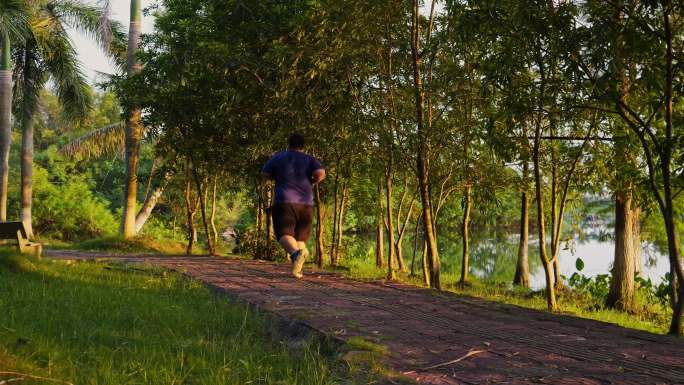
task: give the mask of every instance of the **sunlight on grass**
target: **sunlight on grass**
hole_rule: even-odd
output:
[[[123,265],[88,264],[84,263],[69,265],[60,262],[38,261],[4,253],[0,257],[0,368],[82,384],[273,384],[334,384],[336,379],[330,364],[316,343],[309,343],[298,352],[270,342],[268,321],[252,311],[217,297],[198,282],[163,270],[148,267],[131,269]],[[28,379],[21,384],[32,384]]]
[[[64,248],[68,248],[87,251],[102,251],[118,253],[158,253],[174,255],[184,254],[186,250],[185,244],[181,242],[168,240],[161,240],[148,236],[140,236],[130,239],[125,239],[119,236],[108,236],[106,237],[96,238],[69,245],[64,245]],[[197,253],[204,253],[198,247],[194,247]]]

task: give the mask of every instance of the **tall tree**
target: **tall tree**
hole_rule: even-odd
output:
[[[431,119],[426,120],[425,107],[424,62],[425,50],[421,50],[421,42],[426,39],[426,45],[430,49],[435,14],[436,0],[431,1],[430,14],[425,31],[425,39],[423,39],[422,30],[423,18],[420,13],[419,0],[413,0],[411,15],[411,43],[414,93],[415,101],[415,116],[417,127],[416,170],[422,206],[422,215],[424,235],[427,248],[427,258],[430,274],[430,286],[441,290],[440,271],[440,264],[432,202],[430,191],[430,134],[431,126],[425,123]],[[431,66],[428,71],[432,70]]]
[[[110,21],[104,9],[66,0],[52,0],[47,2],[39,1],[30,2],[30,29],[24,41],[16,47],[14,72],[16,96],[15,104],[22,131],[21,164],[21,219],[24,223],[28,234],[32,235],[32,196],[33,142],[35,117],[39,104],[40,93],[50,78],[54,84],[57,97],[64,107],[63,111],[69,119],[76,119],[83,116],[90,106],[90,96],[88,86],[80,67],[76,52],[67,34],[68,27],[83,31],[93,38],[110,57],[117,56],[123,34],[118,23]]]
[[[7,221],[7,215],[9,172],[9,159],[12,137],[11,133],[12,121],[12,41],[22,41],[28,29],[27,21],[30,13],[24,0],[0,0],[0,37],[1,41],[0,62],[0,222]]]
[[[138,182],[137,178],[137,174],[140,151],[140,142],[142,133],[141,114],[141,108],[135,104],[127,106],[126,117],[125,146],[126,180],[125,179],[123,215],[121,226],[121,235],[126,238],[133,237],[136,233],[135,228],[137,193]],[[127,72],[129,76],[133,76],[139,72],[141,67],[138,56],[140,41],[142,12],[141,9],[141,0],[131,0],[130,9],[130,19],[128,40],[127,61]]]
[[[682,167],[681,141],[684,135],[676,120],[681,116],[675,109],[675,104],[680,103],[682,96],[681,88],[675,85],[684,70],[679,62],[683,47],[681,37],[684,33],[684,27],[681,22],[681,4],[677,1],[666,0],[647,2],[631,0],[605,2],[588,1],[583,8],[585,19],[592,21],[586,28],[580,28],[582,40],[573,50],[572,57],[599,108],[609,108],[619,115],[639,141],[648,173],[648,186],[662,216],[667,240],[667,252],[670,264],[670,293],[673,310],[669,333],[680,335],[684,333],[682,319],[684,315],[684,269],[682,263],[677,222],[678,208],[674,205],[677,185],[681,182],[676,170]]]

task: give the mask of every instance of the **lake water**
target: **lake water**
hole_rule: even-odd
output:
[[[584,263],[584,267],[581,272],[583,275],[593,277],[600,274],[608,274],[612,266],[614,257],[614,243],[612,241],[603,241],[595,239],[581,240],[577,237],[573,241],[573,247],[562,247],[559,260],[562,274],[568,277],[577,271],[575,262],[577,258],[581,258]],[[649,278],[655,283],[661,282],[661,278],[665,276],[669,271],[669,262],[667,256],[660,253],[656,250],[654,246],[644,242],[642,245],[642,256],[644,263],[642,270],[642,274],[644,278]],[[531,286],[534,288],[543,288],[545,284],[544,270],[540,267],[531,274]]]
[[[576,258],[581,258],[585,264],[581,274],[592,277],[601,274],[609,274],[614,259],[614,244],[610,236],[613,231],[602,224],[593,228],[583,229],[588,232],[581,238],[577,236],[573,240],[561,242],[560,262],[561,274],[569,278],[576,271]],[[518,234],[484,234],[477,232],[481,237],[474,237],[471,243],[471,274],[487,280],[506,282],[512,281],[517,258]],[[439,240],[442,270],[446,272],[460,272],[462,250],[460,234],[456,231],[449,232],[443,231]],[[642,257],[644,264],[642,271],[644,278],[649,278],[655,283],[660,283],[665,274],[669,272],[669,262],[667,256],[658,252],[653,245],[642,242]],[[537,253],[538,241],[531,237],[529,245],[529,257],[532,289],[544,288],[544,273]],[[374,239],[370,236],[358,236],[347,239],[350,255],[375,260],[372,256]],[[413,237],[407,236],[403,245],[406,263],[410,265],[413,252]],[[417,261],[417,271],[421,270]]]

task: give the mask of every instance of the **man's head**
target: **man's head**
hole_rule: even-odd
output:
[[[291,135],[290,136],[288,140],[288,145],[289,149],[296,150],[303,150],[305,145],[305,140],[303,136],[299,134],[295,133]]]

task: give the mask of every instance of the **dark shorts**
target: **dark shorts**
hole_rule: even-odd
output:
[[[285,203],[275,203],[271,210],[273,220],[274,230],[277,239],[279,239],[284,235],[288,235],[292,236],[298,241],[304,242],[308,240],[311,234],[313,211],[313,207],[308,205]]]

